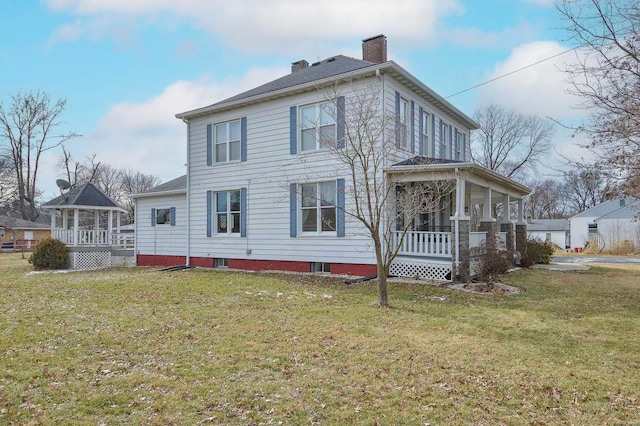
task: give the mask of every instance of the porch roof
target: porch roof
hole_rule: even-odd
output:
[[[121,207],[105,194],[101,190],[91,183],[87,183],[83,185],[75,188],[43,204],[41,208],[56,209],[76,209],[80,208],[84,210],[95,210],[118,211],[126,213],[126,210]]]
[[[531,192],[530,188],[487,168],[471,162],[466,162],[454,160],[440,159],[420,156],[416,156],[397,163],[385,168],[385,171],[390,174],[402,174],[406,175],[398,180],[408,182],[436,177],[442,179],[458,177],[463,177],[468,182],[474,183],[483,186],[488,186],[496,191],[504,193],[516,198],[521,198],[527,195]]]

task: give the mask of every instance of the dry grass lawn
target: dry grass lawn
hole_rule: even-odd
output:
[[[30,266],[17,255],[0,254],[0,424],[386,424],[476,424],[640,424],[640,271],[596,268],[586,272],[520,271],[503,280],[525,290],[519,295],[476,295],[424,284],[394,283],[389,289],[391,309],[376,308],[374,282],[346,286],[333,277],[195,270],[169,273],[144,268],[29,275]]]

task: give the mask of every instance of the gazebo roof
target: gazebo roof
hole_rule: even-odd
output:
[[[92,183],[87,183],[83,185],[75,188],[43,204],[42,207],[52,209],[75,209],[79,208],[95,210],[113,210],[127,212]]]

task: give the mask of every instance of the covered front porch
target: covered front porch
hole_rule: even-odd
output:
[[[59,240],[67,245],[70,256],[71,268],[76,269],[88,269],[115,266],[134,266],[134,250],[135,238],[133,233],[122,232],[121,225],[121,215],[127,211],[123,209],[90,182],[80,187],[72,189],[58,197],[44,204],[44,208],[51,209],[51,237]]]
[[[451,190],[443,196],[438,209],[432,212],[416,215],[405,234],[404,229],[393,230],[389,239],[391,246],[398,249],[397,256],[391,268],[392,275],[447,280],[456,278],[467,279],[472,272],[474,260],[485,250],[504,250],[513,253],[524,250],[526,239],[526,224],[523,214],[523,197],[530,192],[529,188],[474,163],[439,160],[423,157],[415,157],[386,169],[391,179],[401,185],[417,182],[451,181]]]

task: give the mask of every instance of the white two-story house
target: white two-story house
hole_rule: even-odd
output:
[[[522,217],[522,197],[529,192],[528,188],[471,162],[470,151],[470,132],[478,127],[474,121],[393,61],[387,61],[387,39],[382,35],[362,41],[363,58],[359,59],[338,55],[309,65],[306,61],[293,62],[291,74],[217,103],[177,115],[187,126],[187,174],[145,193],[132,195],[136,201],[136,256],[138,265],[186,265],[206,267],[225,267],[250,270],[276,270],[363,275],[376,274],[376,259],[371,239],[361,223],[349,214],[353,206],[350,187],[351,171],[332,151],[324,148],[323,138],[341,144],[345,130],[344,118],[354,95],[354,85],[376,84],[379,88],[380,113],[396,116],[397,148],[379,172],[404,183],[446,178],[455,180],[455,189],[442,204],[443,208],[436,214],[420,216],[404,240],[390,272],[395,275],[448,279],[460,272],[469,248],[479,245],[490,235],[496,235],[506,248],[513,250],[526,238],[526,224]],[[500,218],[492,218],[493,205],[518,203],[520,215],[517,220],[509,216],[510,208],[501,209],[507,214]],[[479,228],[471,229],[471,205],[480,205]],[[327,102],[334,104],[333,113],[327,113]],[[327,97],[327,86],[333,90],[334,96]],[[400,236],[388,240],[400,245]]]

